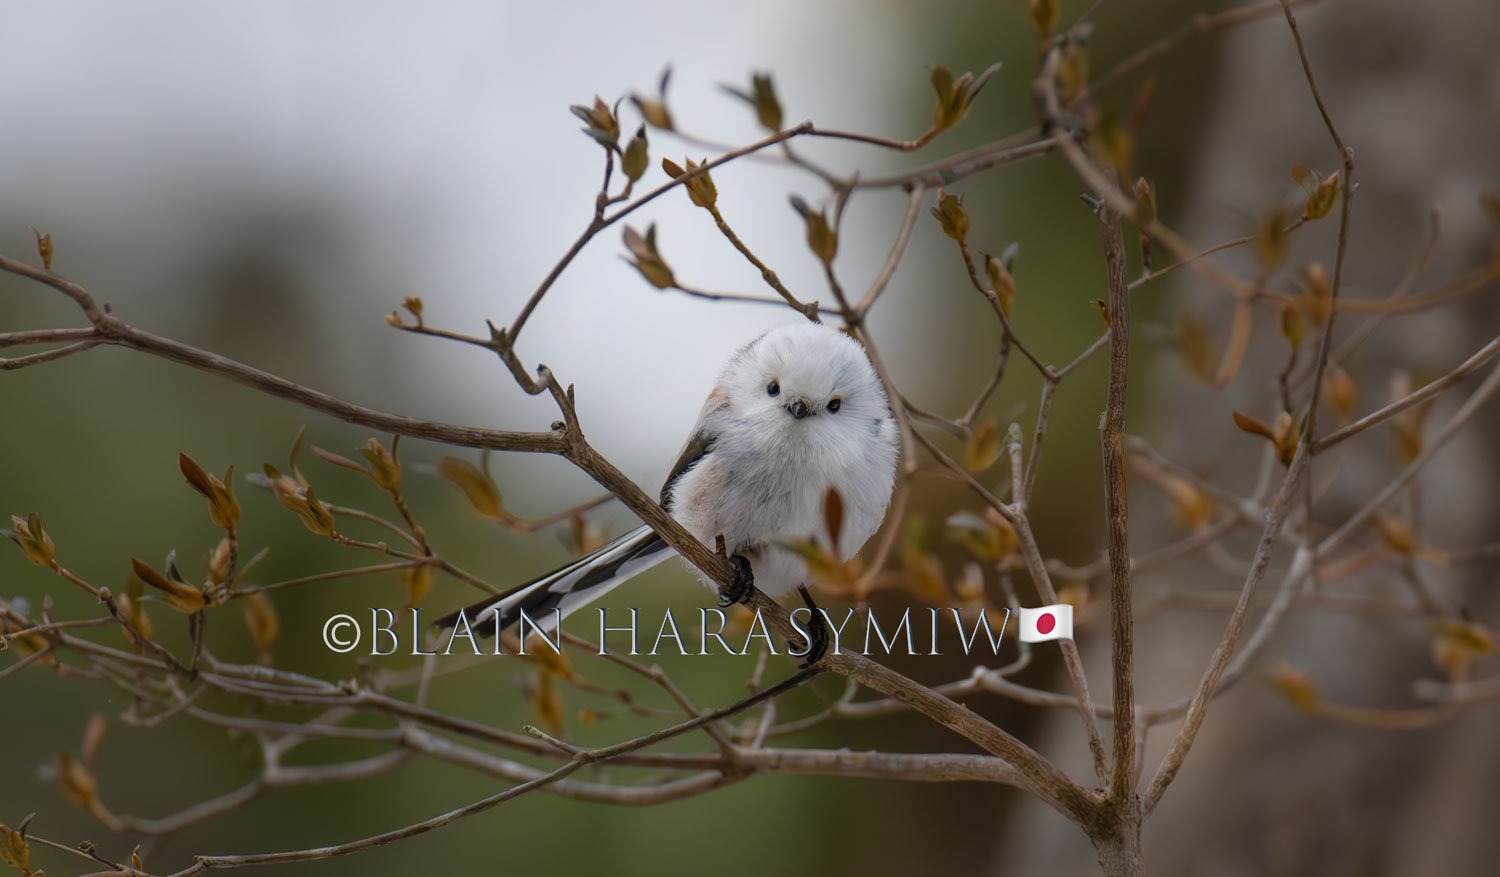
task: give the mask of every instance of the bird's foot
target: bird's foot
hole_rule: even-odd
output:
[[[811,615],[809,627],[807,632],[808,638],[807,648],[803,661],[798,664],[799,669],[807,669],[818,663],[826,655],[829,642],[828,627],[808,590],[800,586],[799,591]]]
[[[741,554],[730,555],[729,560],[736,570],[736,582],[731,588],[720,590],[718,602],[721,607],[728,607],[738,603],[747,603],[754,592],[754,575],[749,560]]]

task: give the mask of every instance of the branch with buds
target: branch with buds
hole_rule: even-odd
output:
[[[1355,165],[1315,81],[1289,0],[1205,16],[1089,81],[1084,21],[1060,31],[1056,3],[1032,0],[1028,8],[1042,48],[1035,81],[1038,127],[886,177],[828,170],[801,157],[792,142],[831,137],[902,154],[921,150],[964,121],[996,66],[976,76],[933,69],[933,124],[911,139],[790,125],[769,73],[727,91],[748,105],[768,135],[701,161],[659,159],[666,180],[638,195],[652,170],[650,132],[696,149],[713,143],[681,131],[663,78],[654,96],[631,95],[636,123],[601,98],[571,108],[604,153],[603,180],[582,231],[508,324],[474,334],[429,325],[421,298],[409,297],[386,320],[397,330],[487,351],[528,394],[550,396],[561,418],[544,430],[497,430],[426,420],[369,408],[140,328],[100,305],[85,287],[51,270],[58,243],[38,233],[39,266],[0,255],[0,269],[48,287],[75,303],[86,326],[0,332],[0,347],[46,348],[0,361],[6,371],[42,365],[108,344],[208,372],[377,433],[351,457],[311,446],[317,464],[360,473],[372,497],[334,497],[296,436],[284,470],[268,463],[236,484],[232,466],[220,478],[183,453],[178,468],[219,532],[203,576],[191,579],[170,554],[162,564],[129,558],[130,585],[118,596],[63,566],[79,541],[47,530],[37,515],[15,516],[8,532],[24,559],[88,594],[100,612],[66,619],[17,599],[0,601],[0,646],[17,654],[0,680],[25,672],[101,682],[127,697],[119,722],[149,728],[174,715],[257,741],[255,779],[162,818],[117,813],[94,771],[105,720],[56,766],[63,793],[110,832],[145,838],[180,832],[287,788],[368,780],[414,758],[444,762],[506,782],[504,790],[416,823],[321,848],[212,856],[149,871],[139,852],[108,859],[90,842],[74,847],[0,824],[0,860],[26,875],[44,847],[137,877],[333,858],[395,843],[538,791],[596,803],[635,805],[679,800],[774,772],[933,782],[979,781],[1019,787],[1082,829],[1108,875],[1144,874],[1139,834],[1193,748],[1210,705],[1252,674],[1270,639],[1299,604],[1429,620],[1442,680],[1418,680],[1412,705],[1396,707],[1330,702],[1307,673],[1285,665],[1267,680],[1293,707],[1334,722],[1389,729],[1426,727],[1500,695],[1496,676],[1474,678],[1473,667],[1497,650],[1490,629],[1422,588],[1422,565],[1454,565],[1500,554],[1497,547],[1436,545],[1399,499],[1500,388],[1499,337],[1418,389],[1399,381],[1389,401],[1356,418],[1360,382],[1348,357],[1383,320],[1447,306],[1500,280],[1500,257],[1447,284],[1416,290],[1438,234],[1417,267],[1383,300],[1344,294]],[[587,440],[572,385],[516,352],[522,330],[573,260],[603,232],[659,198],[686,195],[775,294],[711,292],[682,282],[664,254],[655,225],[622,227],[628,262],[651,287],[714,300],[787,308],[807,319],[837,321],[862,342],[887,391],[904,440],[890,514],[869,552],[849,563],[812,542],[797,546],[823,594],[864,604],[877,589],[998,623],[1023,602],[1075,604],[1081,631],[1108,628],[1110,696],[1095,698],[1076,643],[1061,642],[1069,692],[1055,692],[1014,681],[1034,659],[1025,643],[1010,662],[929,687],[864,655],[838,651],[776,682],[769,646],[745,683],[748,695],[705,709],[665,672],[565,633],[589,658],[581,662],[502,636],[505,651],[524,655],[534,724],[508,729],[430,707],[429,692],[486,661],[428,657],[417,667],[340,683],[278,665],[277,591],[394,572],[414,612],[444,576],[490,595],[501,589],[440,553],[407,494],[402,437],[481,452],[478,461],[443,455],[434,468],[479,517],[521,534],[564,526],[580,554],[604,542],[592,511],[618,500],[721,588],[737,582],[723,547],[702,544]],[[1340,169],[1326,175],[1294,167],[1301,205],[1270,204],[1254,234],[1201,249],[1160,217],[1157,186],[1131,172],[1130,124],[1102,111],[1102,95],[1191,36],[1280,13],[1285,17]],[[1127,432],[1134,293],[1180,271],[1227,299],[1234,315],[1220,351],[1193,310],[1179,318],[1171,340],[1187,373],[1220,389],[1250,373],[1270,387],[1252,410],[1223,410],[1249,457],[1260,447],[1257,483],[1248,491],[1220,484]],[[1097,220],[1104,287],[1091,304],[1105,325],[1097,340],[1053,366],[1035,343],[1017,242],[970,213],[956,187],[969,177],[1054,153],[1074,173]],[[922,406],[901,391],[868,320],[917,234],[951,240],[971,286],[992,311],[996,363],[957,414]],[[1095,561],[1073,566],[1048,553],[1030,512],[1056,396],[1101,351],[1107,359],[1099,442],[1107,545]],[[713,171],[754,156],[802,168],[827,187],[827,202],[789,199],[828,293],[793,292],[727,221]],[[1182,605],[1228,613],[1223,632],[1194,689],[1162,704],[1140,703],[1135,683],[1136,619]],[[371,556],[369,562],[273,582],[258,577],[259,553],[242,548],[239,485],[266,489],[316,537]],[[962,738],[975,753],[918,753],[782,747],[774,741],[818,725],[875,718],[911,710]],[[604,489],[597,499],[533,519],[509,509],[488,464],[492,451],[562,456]],[[838,265],[843,218],[858,191],[899,186],[910,199],[884,262],[863,294],[844,288]],[[996,699],[1076,712],[1087,736],[1094,776],[1077,779],[1003,725],[1004,712],[969,707]],[[1323,489],[1362,436],[1379,429],[1396,437],[1401,471],[1349,510],[1322,501]],[[977,505],[948,517],[942,533],[962,557],[963,573],[953,578],[909,511],[914,483],[927,477],[965,486]],[[1239,592],[1141,591],[1170,562],[1197,555],[1237,583]],[[989,413],[1013,355],[1042,382],[1033,420],[1008,423]],[[1133,549],[1128,493],[1162,497],[1179,532],[1147,551]],[[1289,241],[1306,225],[1331,218],[1339,208],[1332,275],[1317,262],[1297,267],[1287,288]],[[292,765],[287,756],[315,740],[364,741],[383,750],[359,761]],[[221,659],[210,626],[237,609],[256,649],[254,663]],[[790,718],[787,694],[827,674],[843,677],[842,695],[819,710]],[[655,722],[658,729],[599,746],[580,742],[621,714]],[[1289,352],[1265,369],[1248,354],[1255,331],[1274,324]],[[1412,602],[1370,597],[1354,584],[1378,572],[1410,583]],[[1488,372],[1439,428],[1426,428],[1435,401],[1483,370]],[[748,606],[781,635],[799,640],[786,609],[757,591]],[[1179,722],[1163,760],[1147,778],[1142,749],[1154,728]],[[1243,278],[1209,257],[1248,247],[1258,267]],[[166,623],[185,624],[191,646],[175,652],[156,637]],[[576,773],[604,762],[647,777],[635,782]],[[624,667],[638,688],[596,680],[601,666]],[[705,753],[662,745],[701,733],[713,746]],[[843,501],[833,492],[824,509],[836,534]],[[1279,582],[1265,595],[1274,556],[1289,557]],[[1234,556],[1232,537],[1255,536],[1249,558]],[[286,706],[297,718],[265,719],[260,706]],[[1131,280],[1127,234],[1134,235],[1140,274]],[[1367,320],[1340,340],[1347,313]],[[570,721],[569,699],[587,702]]]

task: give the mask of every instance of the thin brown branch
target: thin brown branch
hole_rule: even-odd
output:
[[[1096,79],[1075,99],[1073,103],[1084,103],[1093,99],[1101,92],[1124,80],[1140,69],[1172,51],[1185,42],[1217,30],[1251,22],[1274,15],[1281,8],[1279,0],[1271,0],[1214,14],[1197,13],[1183,26],[1123,60],[1106,73]],[[1292,0],[1292,5],[1301,6],[1317,2],[1317,0]]]
[[[1059,599],[1025,513],[1003,502],[928,438],[915,430],[913,435],[941,464],[954,473],[978,495],[1008,521],[1016,532],[1024,560],[1043,604],[1056,604]],[[1070,639],[1062,639],[1059,643],[1070,678],[1077,694],[1076,703],[1089,734],[1090,748],[1094,758],[1096,773],[1102,782],[1108,771],[1086,677],[1076,643]]]
[[[658,664],[647,666],[624,656],[615,654],[600,646],[599,654],[607,660],[651,681],[662,688],[683,710],[689,717],[698,717],[702,712]],[[733,747],[721,728],[713,724],[704,725],[704,730],[722,750],[728,753]],[[563,631],[562,635],[567,641],[593,649],[596,645]]]
[[[1394,479],[1372,497],[1365,504],[1318,544],[1317,553],[1323,557],[1343,543],[1414,478],[1420,471],[1457,433],[1500,388],[1500,366],[1496,367],[1430,441],[1426,442],[1420,454]]]
[[[984,145],[924,167],[894,175],[859,179],[853,185],[858,188],[881,188],[900,187],[909,191],[919,188],[936,188],[1006,164],[1047,154],[1057,147],[1055,139],[1050,137],[1037,138],[1032,131],[1020,135]]]
[[[125,347],[216,374],[275,397],[285,399],[351,423],[375,430],[457,446],[533,452],[556,453],[562,448],[560,437],[553,432],[512,432],[428,421],[362,407],[222,356],[141,330],[99,309],[84,288],[49,272],[43,272],[0,254],[0,270],[38,280],[72,297],[94,323],[100,343]]]
[[[29,330],[0,333],[0,347],[27,345],[43,343],[82,341],[95,337],[96,331],[91,327],[81,328],[47,329],[43,330]]]
[[[748,145],[725,153],[700,165],[694,170],[672,179],[632,201],[614,213],[606,216],[596,214],[564,255],[553,267],[527,300],[506,333],[512,344],[536,308],[561,274],[588,243],[602,231],[621,219],[676,187],[682,185],[719,166],[814,130],[812,122],[805,122],[781,131]]]
[[[922,184],[918,183],[911,188],[908,208],[897,236],[890,249],[886,259],[867,291],[855,307],[852,322],[859,324],[886,287],[903,257],[919,214],[926,190]]]
[[[1331,117],[1317,85],[1290,0],[1279,0],[1280,4],[1294,40],[1309,89],[1342,164],[1340,216],[1333,278],[1331,284],[1330,309],[1319,344],[1315,368],[1311,380],[1311,388],[1304,430],[1309,439],[1316,439],[1316,419],[1332,342],[1335,315],[1340,305],[1340,294],[1348,243],[1352,198],[1355,191],[1353,151],[1346,146]]]
[[[0,357],[0,370],[18,370],[26,367],[64,358],[68,356],[86,351],[103,343],[95,338],[78,342],[50,350],[18,357],[8,358]]]
[[[1184,721],[1150,783],[1143,804],[1146,813],[1151,812],[1183,763],[1203,721],[1208,705],[1217,691],[1220,680],[1234,653],[1255,592],[1265,575],[1296,487],[1303,475],[1310,457],[1305,446],[1293,459],[1280,489],[1270,505],[1264,529],[1239,599],[1187,709]],[[1311,566],[1311,552],[1301,550],[1293,564],[1293,570]],[[1287,580],[1300,581],[1301,576],[1288,572]]]
[[[1315,441],[1313,448],[1314,454],[1319,453],[1414,406],[1418,405],[1434,397],[1458,382],[1494,358],[1500,351],[1500,337],[1497,337],[1447,374],[1425,385],[1421,388]]]
[[[916,138],[908,140],[900,140],[855,132],[824,129],[814,129],[807,132],[809,136],[845,140],[876,146],[896,151],[907,152],[919,150],[933,140],[941,131],[933,126]]]
[[[279,590],[302,585],[392,571],[397,571],[423,564],[422,560],[403,560],[395,562],[334,570],[257,586],[237,587],[228,592],[229,597],[237,597],[256,592]]]
[[[957,240],[960,252],[972,285],[990,304],[1002,327],[1002,339],[1004,344],[1013,344],[1047,381],[1056,379],[1052,369],[1040,361],[1021,341],[1016,335],[1005,308],[996,292],[984,284],[980,279],[965,241]]]
[[[773,306],[774,307],[785,307],[789,304],[785,299],[768,297],[745,293],[707,291],[677,283],[672,288],[691,297],[711,301],[721,301]],[[816,312],[822,316],[839,316],[842,310],[819,306]]]
[[[70,846],[65,844],[28,833],[26,840],[31,843],[79,857],[96,864],[106,864],[110,870],[103,872],[94,872],[85,877],[94,877],[101,874],[106,874],[112,877],[153,877],[151,875],[128,866],[107,861],[91,850],[93,844],[89,844],[90,850],[86,851],[77,846]]]
[[[720,232],[742,256],[758,270],[766,284],[778,293],[786,303],[812,321],[818,321],[819,308],[816,301],[805,303],[799,300],[780,280],[778,275],[771,269],[744,243],[728,224],[716,204],[708,204],[706,207]]]
[[[52,656],[53,647],[48,646],[23,657],[15,663],[0,669],[0,681],[34,664],[48,660]]]

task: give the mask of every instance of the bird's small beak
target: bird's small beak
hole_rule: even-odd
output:
[[[801,419],[806,417],[811,413],[811,410],[805,401],[800,399],[785,407],[794,418]]]

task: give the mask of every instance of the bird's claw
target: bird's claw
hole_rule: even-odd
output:
[[[818,663],[827,653],[829,638],[827,625],[818,613],[813,611],[808,631],[808,649],[804,658],[798,665],[798,669],[807,669]]]
[[[718,601],[721,607],[728,607],[738,603],[748,603],[754,591],[754,575],[749,560],[741,554],[735,554],[728,557],[736,571],[736,581],[732,587],[720,591]]]
[[[799,669],[807,669],[818,663],[826,654],[829,641],[828,627],[809,590],[805,586],[797,588],[810,614],[810,625],[806,632],[807,646],[803,661],[798,665]]]

